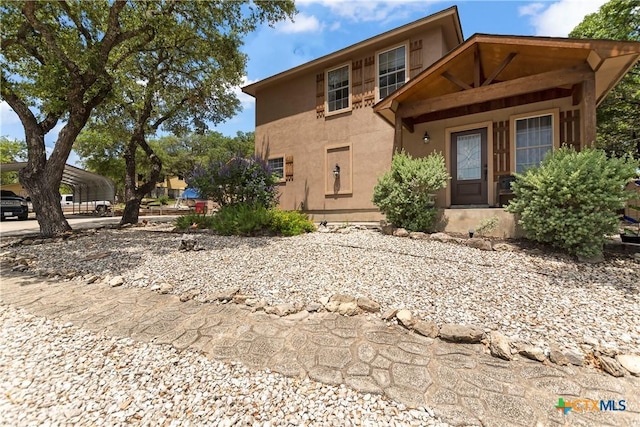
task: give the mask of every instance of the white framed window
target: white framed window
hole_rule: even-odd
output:
[[[326,79],[327,83],[327,109],[328,113],[336,112],[349,109],[351,107],[350,98],[350,65],[347,64],[338,68],[328,70]]]
[[[405,84],[407,77],[407,48],[405,44],[392,49],[378,53],[377,58],[377,73],[378,79],[377,83],[378,89],[378,97],[380,100],[386,97],[397,89]]]
[[[544,114],[542,115],[519,118],[514,120],[514,124],[515,138],[514,142],[515,150],[515,172],[522,173],[527,169],[533,166],[539,166],[547,153],[553,150],[554,144],[554,114]]]
[[[268,159],[267,161],[268,165],[272,172],[272,173],[277,175],[281,180],[284,179],[284,156],[280,156],[282,157],[277,157]]]

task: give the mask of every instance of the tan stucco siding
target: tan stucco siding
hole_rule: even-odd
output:
[[[280,207],[287,210],[300,208],[313,213],[316,220],[331,216],[331,220],[376,220],[381,217],[372,201],[373,189],[379,176],[389,170],[393,149],[394,130],[381,118],[374,114],[370,104],[356,103],[349,111],[338,113],[317,112],[318,98],[318,76],[333,68],[374,57],[381,51],[404,43],[409,48],[413,42],[421,41],[421,70],[439,59],[447,51],[441,27],[429,31],[405,35],[374,46],[370,50],[359,52],[351,58],[340,58],[322,68],[315,68],[290,77],[286,82],[279,82],[258,89],[256,93],[256,152],[274,157],[293,158],[293,179],[283,179],[279,185],[280,197]],[[333,173],[336,163],[340,164],[340,185],[336,187]],[[407,73],[411,65],[408,60]]]

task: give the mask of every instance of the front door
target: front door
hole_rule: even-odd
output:
[[[488,204],[487,189],[487,128],[478,129],[454,133],[451,136],[451,173],[452,177],[451,200],[452,205],[484,205]]]

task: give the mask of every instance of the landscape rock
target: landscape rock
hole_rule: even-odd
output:
[[[429,321],[419,320],[414,323],[413,329],[421,335],[431,338],[436,338],[439,333],[439,329],[436,323]]]
[[[396,229],[396,227],[391,224],[389,224],[385,221],[381,221],[380,223],[380,227],[382,234],[387,235],[393,235]]]
[[[306,310],[309,312],[318,312],[321,308],[322,310],[323,305],[319,303],[315,302],[311,302],[306,306]]]
[[[565,366],[570,364],[569,360],[565,355],[563,351],[558,347],[554,345],[550,345],[550,350],[549,357],[550,361],[558,365]]]
[[[491,331],[489,334],[489,349],[492,356],[500,358],[506,360],[512,360],[512,356],[508,339],[503,335],[496,331]]]
[[[398,311],[397,307],[392,309],[389,309],[384,312],[381,314],[381,318],[388,321],[394,318],[396,315]]]
[[[330,302],[347,303],[354,303],[356,302],[356,298],[352,296],[344,294],[335,294],[330,298]]]
[[[275,314],[281,317],[286,316],[290,314],[292,314],[296,312],[294,305],[289,303],[282,303],[284,304],[279,304],[274,307],[274,314]]]
[[[443,324],[440,330],[440,338],[447,341],[462,343],[480,343],[484,334],[483,330],[479,328],[455,324]]]
[[[543,350],[538,347],[534,346],[528,345],[519,350],[519,354],[529,359],[534,360],[541,362],[545,360],[546,358]]]
[[[615,377],[621,377],[625,375],[624,370],[620,363],[615,359],[607,356],[598,356],[598,360],[603,370],[611,375]]]
[[[509,243],[503,242],[500,242],[493,244],[493,250],[497,251],[512,252],[518,251],[519,249],[517,246]]]
[[[479,238],[470,238],[465,241],[466,245],[470,247],[486,251],[491,251],[493,250],[492,246],[491,241],[485,239]]]
[[[174,289],[174,288],[171,284],[164,282],[160,287],[159,293],[162,294],[167,294],[171,293]]]
[[[402,228],[397,228],[393,233],[394,236],[399,237],[407,237],[409,236],[409,232],[406,229]]]
[[[567,359],[570,364],[577,366],[583,366],[584,360],[584,354],[577,350],[570,349],[566,349],[563,353],[566,359]]]
[[[636,376],[640,376],[640,356],[636,355],[628,355],[619,355],[616,357],[619,364],[633,375]]]
[[[415,321],[410,311],[406,309],[402,309],[398,310],[395,316],[400,323],[400,324],[409,329],[410,329],[414,326],[415,322]]]
[[[424,240],[429,238],[429,235],[423,232],[410,232],[409,234],[409,238],[411,239],[420,240]]]
[[[216,295],[216,299],[221,302],[229,301],[233,300],[233,297],[240,291],[240,287],[236,286],[229,288],[221,292]]]
[[[358,307],[357,303],[355,302],[347,302],[343,303],[340,303],[340,304],[337,309],[337,312],[342,315],[351,316],[355,315],[357,313]]]
[[[124,280],[123,276],[115,276],[109,280],[109,286],[112,287],[116,287],[121,286],[124,284]]]
[[[341,304],[340,302],[336,301],[331,301],[326,304],[325,305],[326,310],[330,312],[335,312],[337,311]]]
[[[196,246],[196,241],[194,236],[186,235],[188,234],[183,234],[178,249],[180,251],[188,251],[195,250]]]
[[[366,297],[361,297],[357,299],[357,306],[361,309],[365,311],[374,313],[380,311],[380,304]]]
[[[442,232],[437,232],[439,233],[434,233],[430,235],[430,239],[435,241],[444,242],[450,242],[455,239],[451,236],[447,234]]]

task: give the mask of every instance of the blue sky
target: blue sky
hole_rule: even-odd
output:
[[[282,22],[272,28],[266,25],[246,37],[243,51],[249,56],[245,83],[252,83],[395,28],[455,5],[457,5],[465,40],[476,33],[565,37],[586,15],[597,11],[607,0],[512,1],[460,1],[390,0],[386,1],[366,0],[297,0],[296,5],[299,12],[295,18],[295,22]],[[237,88],[237,94],[242,103],[243,109],[241,113],[214,129],[231,137],[238,131],[252,131],[255,127],[253,98],[243,93]],[[24,140],[24,132],[17,117],[5,102],[0,102],[0,135],[15,139]],[[46,138],[47,145],[52,146],[63,124],[59,124]],[[72,153],[68,163],[75,164],[78,158]]]

